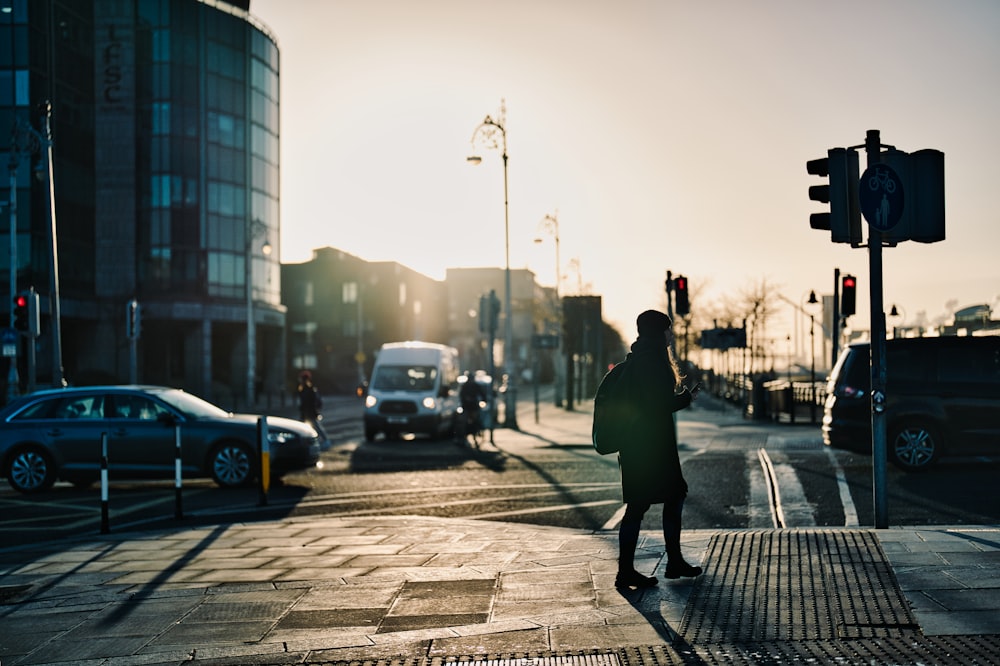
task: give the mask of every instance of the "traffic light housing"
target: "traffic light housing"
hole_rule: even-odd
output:
[[[29,330],[29,300],[26,294],[21,293],[14,296],[13,301],[13,313],[14,327],[17,331],[26,332]]]
[[[690,314],[690,306],[688,290],[688,281],[686,276],[678,276],[675,280],[675,305],[676,315],[683,316]]]
[[[842,278],[841,295],[841,316],[850,316],[855,314],[856,310],[856,288],[857,284],[855,276],[851,275],[844,275]]]
[[[858,155],[855,150],[842,148],[833,148],[828,151],[827,157],[807,161],[806,166],[809,174],[828,178],[828,185],[813,185],[809,187],[809,196],[811,200],[830,204],[829,212],[811,213],[810,218],[811,228],[831,231],[831,242],[860,245],[862,241],[861,230],[861,217],[858,193],[859,179],[859,166]]]
[[[880,161],[890,166],[898,175],[903,184],[904,200],[902,216],[897,224],[883,234],[884,240],[894,243],[910,240],[923,243],[939,242],[945,240],[944,165],[944,152],[932,149],[924,149],[909,153],[893,149],[880,154]]]
[[[495,290],[490,290],[489,294],[484,294],[480,296],[479,315],[479,331],[486,333],[495,333],[498,326],[500,309],[501,306],[500,301],[496,294]]]

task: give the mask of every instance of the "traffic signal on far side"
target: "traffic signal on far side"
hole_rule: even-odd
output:
[[[844,275],[842,278],[841,301],[841,314],[843,317],[854,315],[856,311],[856,278],[852,275]]]
[[[678,276],[675,280],[676,314],[680,316],[684,316],[690,314],[690,306],[688,288],[688,279],[684,276]]]
[[[833,148],[828,151],[827,157],[808,161],[806,165],[809,174],[828,178],[828,184],[810,186],[808,192],[811,200],[830,204],[829,212],[814,213],[810,215],[810,224],[811,228],[831,231],[831,242],[861,245],[861,217],[858,193],[859,179],[858,153],[854,150],[842,148]]]
[[[29,327],[28,298],[26,294],[16,294],[13,299],[14,328],[19,331],[27,332]]]
[[[496,294],[495,290],[490,290],[489,294],[485,294],[480,297],[479,316],[479,331],[486,333],[495,333],[498,326],[500,310],[501,306],[500,301]]]

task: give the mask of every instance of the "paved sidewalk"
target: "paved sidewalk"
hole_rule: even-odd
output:
[[[745,663],[990,664],[1000,661],[1000,526],[872,529],[828,528],[684,532],[685,557],[706,567],[699,579],[663,580],[663,541],[658,532],[644,532],[638,553],[638,569],[661,578],[657,588],[623,592],[613,588],[617,551],[617,534],[510,523],[418,517],[313,518],[99,536],[20,549],[0,549],[0,663],[6,666],[25,664],[437,664],[502,659],[515,664]],[[522,432],[498,431],[497,438],[536,436],[573,443],[587,440],[590,414],[543,411],[542,425],[521,417]],[[708,426],[732,417],[704,411],[693,414]]]

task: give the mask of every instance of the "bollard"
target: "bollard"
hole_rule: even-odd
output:
[[[182,495],[182,460],[181,437],[181,432],[179,423],[174,426],[175,434],[175,520],[180,520],[183,518]]]
[[[107,432],[102,432],[101,437],[101,515],[100,534],[106,534],[110,533],[109,520],[108,457],[108,436]]]
[[[268,502],[268,498],[267,494],[269,489],[270,477],[269,447],[268,430],[266,416],[262,416],[258,418],[257,427],[257,441],[258,459],[260,463],[259,482],[260,497],[259,502],[259,506],[267,506]]]

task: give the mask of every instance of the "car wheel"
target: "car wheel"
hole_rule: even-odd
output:
[[[893,428],[890,435],[888,446],[890,459],[897,466],[906,471],[921,471],[926,469],[936,462],[941,453],[942,444],[937,430],[928,424],[920,422],[905,422]]]
[[[236,487],[248,485],[253,480],[253,458],[247,446],[241,443],[224,443],[214,449],[210,459],[211,475],[216,484],[223,487]]]
[[[56,479],[56,473],[55,466],[50,456],[42,450],[36,447],[27,447],[19,450],[13,455],[6,471],[10,486],[19,492],[27,494],[45,491],[52,487]]]

